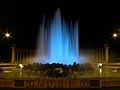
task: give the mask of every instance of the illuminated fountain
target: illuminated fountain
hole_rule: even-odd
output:
[[[72,23],[72,20],[71,22],[67,22],[63,19],[61,19],[60,11],[58,8],[55,14],[55,15],[51,21],[50,20],[46,21],[44,16],[43,19],[43,20],[40,26],[40,29],[37,46],[37,54],[36,58],[37,57],[35,62],[42,63],[58,63],[69,64],[73,64],[73,62],[75,62],[79,63],[79,55],[78,38],[78,20],[76,23]]]

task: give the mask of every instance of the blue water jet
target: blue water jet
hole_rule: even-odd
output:
[[[60,11],[58,8],[52,20],[45,20],[45,16],[43,16],[43,20],[40,26],[40,31],[38,39],[37,48],[37,58],[36,62],[43,63],[56,63],[69,64],[73,64],[73,62],[77,62],[77,64],[79,60],[79,56],[78,39],[78,21],[77,21],[74,23],[73,24],[71,20],[71,22],[67,22],[63,19],[61,19],[61,16]]]

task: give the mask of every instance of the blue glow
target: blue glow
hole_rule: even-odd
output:
[[[73,64],[73,62],[77,62],[78,64],[79,57],[79,53],[78,49],[79,51],[78,44],[78,22],[72,24],[72,20],[70,23],[70,25],[68,25],[68,22],[64,22],[66,21],[61,19],[60,11],[58,8],[57,10],[54,17],[51,21],[45,22],[45,17],[43,17],[43,21],[40,26],[40,33],[38,39],[37,54],[37,58],[36,62],[43,63],[58,63],[69,64]]]

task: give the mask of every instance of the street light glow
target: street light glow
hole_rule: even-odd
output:
[[[9,32],[5,33],[2,33],[5,35],[4,38],[10,38],[12,36],[10,34],[12,33],[7,33]]]
[[[8,37],[11,35],[8,33],[6,33],[5,36]]]
[[[19,64],[19,68],[20,66],[21,70],[24,66],[21,64]]]
[[[100,63],[96,66],[98,67],[102,67],[102,63]]]
[[[116,38],[117,36],[116,32],[115,34],[114,32],[113,37]]]

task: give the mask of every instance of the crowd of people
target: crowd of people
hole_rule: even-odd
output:
[[[35,74],[41,74],[45,77],[56,77],[54,78],[61,77],[78,77],[79,74],[88,73],[93,73],[94,71],[94,70],[93,66],[89,63],[80,64],[76,64],[76,62],[74,62],[73,65],[67,65],[56,63],[49,64],[49,63],[46,64],[36,63],[25,65],[23,68],[24,71],[28,71],[35,72]]]

